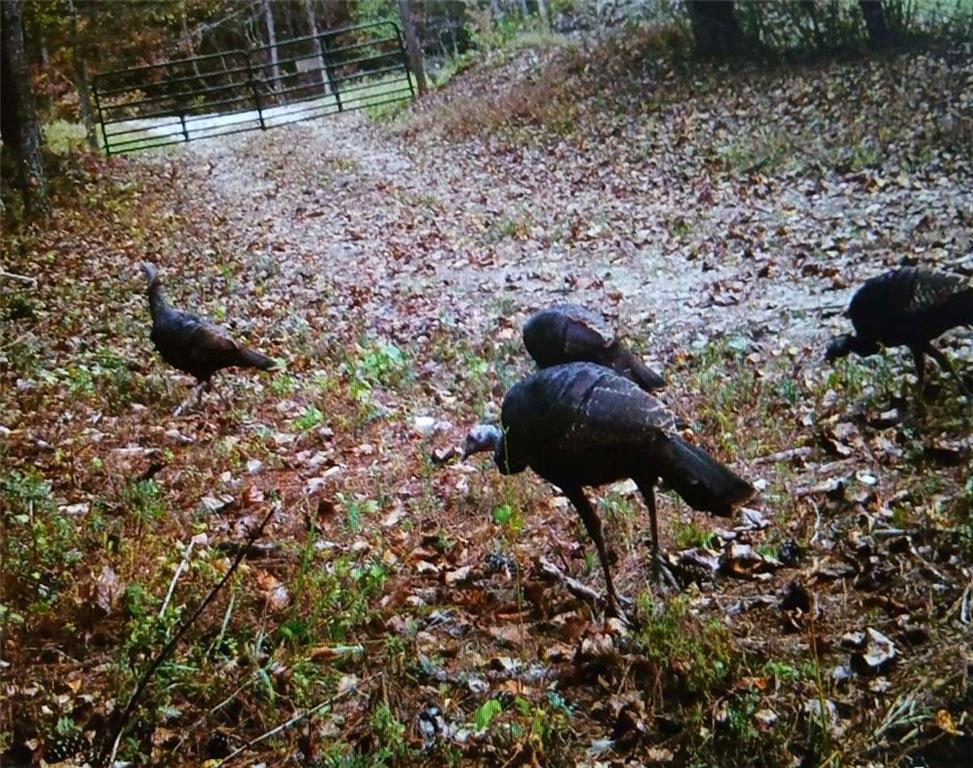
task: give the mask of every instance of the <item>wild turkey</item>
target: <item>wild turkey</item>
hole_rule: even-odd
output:
[[[275,365],[273,360],[259,353],[241,346],[222,331],[200,317],[169,307],[162,294],[157,268],[152,263],[142,263],[141,268],[148,282],[148,295],[152,319],[151,340],[165,361],[174,367],[195,377],[197,381],[197,406],[201,400],[203,391],[211,388],[211,377],[219,370],[232,367],[244,367],[271,370]],[[177,409],[177,414],[182,411],[185,403]]]
[[[752,486],[699,448],[687,442],[675,432],[673,418],[658,401],[629,380],[604,367],[589,363],[571,363],[540,370],[510,388],[501,407],[501,427],[482,423],[472,429],[466,438],[463,459],[477,452],[492,451],[497,466],[503,474],[518,473],[529,467],[559,488],[575,506],[595,546],[606,579],[609,612],[619,613],[618,597],[613,587],[600,519],[582,490],[586,486],[598,486],[625,478],[633,478],[645,500],[650,514],[654,568],[659,569],[659,554],[654,487],[660,477],[693,508],[725,516],[754,495]]]
[[[931,341],[952,328],[973,324],[973,280],[955,275],[921,268],[905,267],[868,279],[853,296],[846,314],[853,323],[856,333],[835,337],[827,347],[826,358],[830,361],[854,352],[865,357],[880,352],[880,346],[909,346],[915,362],[920,396],[923,391],[926,353],[933,357],[941,367],[953,376],[964,393],[970,394],[945,354],[931,345]]]
[[[523,339],[528,352],[541,369],[570,362],[592,362],[612,369],[621,375],[633,381],[646,391],[652,391],[664,387],[664,378],[649,368],[617,339],[614,331],[601,316],[583,307],[573,304],[565,304],[551,307],[537,312],[529,318],[523,329]]]

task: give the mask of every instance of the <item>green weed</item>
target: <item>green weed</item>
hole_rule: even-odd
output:
[[[154,522],[159,520],[165,512],[166,507],[159,488],[153,480],[136,480],[126,483],[121,489],[118,495],[118,501],[120,505],[126,512],[142,522]]]
[[[474,714],[473,724],[477,731],[483,732],[487,730],[495,717],[502,712],[503,708],[501,703],[496,699],[491,698],[478,707]]]
[[[23,612],[30,614],[44,614],[58,604],[62,593],[73,583],[72,568],[82,559],[83,543],[78,537],[78,523],[75,517],[59,509],[53,497],[50,483],[35,471],[14,471],[0,475],[0,505],[6,510],[2,517],[2,560],[5,573],[5,589],[4,602],[8,604],[7,619],[24,620]]]
[[[323,423],[325,419],[324,414],[317,408],[313,406],[307,406],[301,416],[294,420],[293,424],[295,429],[302,432],[306,432]]]
[[[676,549],[680,550],[698,547],[713,548],[717,541],[716,535],[710,531],[699,527],[694,522],[682,523],[677,521],[672,527],[673,542]]]
[[[662,686],[680,696],[697,698],[711,696],[715,689],[726,682],[738,664],[728,632],[717,619],[701,620],[691,615],[688,599],[680,597],[666,603],[657,603],[649,592],[639,594],[638,607],[641,624],[633,639],[639,651],[669,673],[661,682]]]
[[[390,764],[407,764],[418,756],[416,751],[410,747],[405,738],[406,726],[395,715],[388,703],[380,703],[370,717],[370,724],[374,735],[378,743],[377,747],[370,756],[373,766],[382,766]]]
[[[631,552],[638,546],[641,539],[641,528],[639,516],[640,510],[637,502],[614,491],[610,491],[598,500],[598,506],[602,512],[610,530],[614,532],[616,537],[623,543],[627,550]]]
[[[48,120],[43,125],[45,147],[51,152],[58,155],[62,155],[86,150],[86,132],[83,124],[71,122],[62,119]]]
[[[804,676],[800,670],[789,664],[771,660],[764,664],[761,671],[765,675],[773,678],[776,684],[797,682]]]
[[[295,378],[289,374],[282,372],[278,372],[271,380],[268,387],[272,395],[276,398],[285,398],[291,396],[295,391],[297,387],[297,382]]]

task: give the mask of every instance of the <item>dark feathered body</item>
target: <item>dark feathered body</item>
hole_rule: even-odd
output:
[[[590,362],[607,367],[630,379],[648,392],[665,386],[663,378],[649,368],[617,339],[613,330],[601,316],[579,305],[565,304],[541,310],[530,317],[523,328],[523,340],[530,355],[541,369],[570,362]]]
[[[627,379],[595,364],[574,363],[543,369],[515,385],[504,398],[501,416],[505,437],[495,452],[498,467],[505,473],[521,471],[528,466],[558,487],[596,486],[626,478],[653,485],[660,476],[694,508],[725,515],[754,494],[751,486],[700,449],[685,442],[676,432],[674,419],[661,403]]]
[[[920,346],[936,338],[952,328],[973,323],[973,284],[969,279],[950,274],[915,268],[902,268],[867,280],[852,298],[847,312],[859,337],[865,340],[874,340],[886,346]]]
[[[195,377],[199,383],[208,383],[214,373],[224,368],[237,367],[248,367],[268,370],[274,367],[274,361],[261,354],[241,346],[219,329],[198,316],[171,308],[164,299],[157,274],[153,265],[144,265],[143,269],[149,282],[148,293],[152,322],[150,338],[164,360],[174,367]]]
[[[491,449],[498,468],[509,475],[530,468],[559,487],[576,508],[598,552],[608,590],[610,611],[618,612],[618,598],[614,589],[600,519],[582,489],[630,477],[635,481],[648,506],[652,530],[653,560],[658,567],[658,540],[654,487],[660,477],[694,508],[723,515],[750,498],[754,492],[750,484],[675,432],[673,416],[655,399],[630,380],[603,366],[587,362],[563,364],[540,370],[512,387],[505,397],[501,409],[502,429],[482,424],[470,431],[464,455]]]
[[[834,359],[854,352],[861,355],[875,354],[884,346],[908,346],[913,353],[921,388],[924,377],[924,355],[928,353],[955,376],[961,387],[965,389],[945,355],[931,345],[932,341],[949,330],[964,325],[973,325],[973,281],[956,275],[919,268],[908,267],[891,271],[867,280],[852,297],[847,313],[857,333],[836,337],[828,346],[827,359]]]

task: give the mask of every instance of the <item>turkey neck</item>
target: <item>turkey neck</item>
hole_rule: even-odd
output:
[[[148,289],[148,294],[150,309],[153,320],[157,319],[159,315],[163,313],[167,307],[165,300],[162,294],[158,280],[154,280],[150,285]]]

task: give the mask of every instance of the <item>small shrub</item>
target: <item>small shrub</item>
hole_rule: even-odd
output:
[[[370,765],[381,766],[389,764],[407,764],[416,757],[415,751],[408,744],[405,737],[406,733],[406,726],[396,717],[388,703],[382,703],[375,710],[370,719],[372,731],[378,744],[371,757],[373,761]]]
[[[296,389],[297,383],[293,376],[282,372],[272,378],[269,385],[269,389],[275,398],[283,398],[292,395]]]

